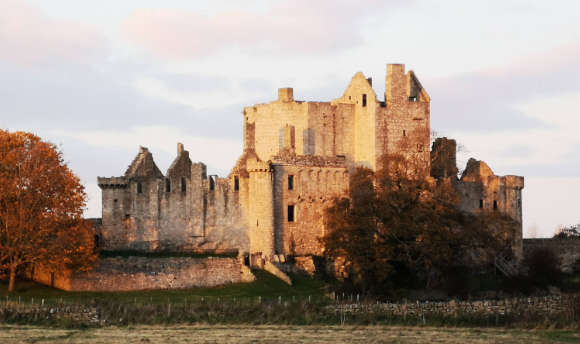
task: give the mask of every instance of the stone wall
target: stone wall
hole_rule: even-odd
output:
[[[32,277],[35,281],[67,291],[125,291],[155,289],[177,289],[197,287],[211,287],[234,283],[248,282],[253,280],[253,276],[247,267],[242,264],[235,258],[219,258],[215,257],[203,258],[175,258],[117,257],[115,258],[103,258],[98,261],[98,265],[91,272],[74,273],[66,272],[54,274],[41,267],[35,267]]]
[[[324,217],[324,211],[332,202],[334,198],[344,196],[348,189],[349,177],[343,158],[327,158],[308,156],[292,156],[288,157],[276,156],[273,164],[274,168],[274,198],[276,253],[290,255],[321,254],[322,246],[319,239],[325,234]]]
[[[561,260],[561,267],[564,272],[572,272],[576,269],[580,268],[577,263],[580,259],[580,239],[524,239],[523,242],[524,255],[529,253],[538,248],[548,248],[557,255]]]
[[[238,192],[233,188],[233,178],[220,178],[215,175],[208,176],[205,165],[201,163],[192,163],[186,150],[178,143],[178,155],[164,176],[157,167],[150,152],[143,147],[123,177],[98,178],[99,185],[102,190],[102,225],[97,232],[101,246],[106,250],[175,251],[202,251],[211,250],[248,252],[249,242],[246,220],[240,204]]]
[[[387,303],[348,303],[328,306],[337,312],[346,313],[380,313],[407,318],[426,318],[435,316],[442,317],[456,317],[474,315],[480,315],[512,316],[516,317],[531,314],[544,316],[564,314],[573,312],[579,301],[580,295],[576,294],[562,295],[542,297],[510,298],[498,300],[462,301],[455,300],[440,302],[419,301],[413,302]]]

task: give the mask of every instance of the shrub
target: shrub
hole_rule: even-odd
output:
[[[538,286],[546,286],[550,284],[558,284],[562,278],[562,273],[560,268],[561,260],[555,252],[548,248],[542,247],[543,248],[538,248],[530,252],[524,259],[524,267],[528,270],[528,275],[531,280],[531,282]]]

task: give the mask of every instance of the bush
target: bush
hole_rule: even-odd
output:
[[[561,260],[555,252],[548,248],[542,247],[544,248],[538,248],[530,252],[524,259],[524,266],[527,270],[531,282],[538,286],[546,286],[550,284],[554,285],[559,283],[562,279],[562,273],[560,268]]]

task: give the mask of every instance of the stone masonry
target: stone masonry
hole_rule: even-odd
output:
[[[249,268],[245,266],[236,258],[209,257],[205,258],[184,258],[117,257],[113,258],[101,258],[94,269],[88,272],[71,273],[70,271],[52,272],[39,266],[35,267],[33,278],[38,282],[67,291],[124,291],[158,289],[179,289],[197,287],[211,287],[234,283],[250,282],[255,279]]]
[[[322,214],[334,198],[347,195],[350,174],[358,165],[379,170],[382,155],[398,153],[417,158],[428,168],[433,165],[432,176],[437,177],[457,176],[454,141],[440,142],[430,151],[430,98],[413,71],[406,72],[403,64],[388,64],[386,70],[386,91],[382,100],[374,92],[371,79],[357,72],[341,97],[327,102],[307,102],[294,99],[292,88],[279,88],[277,100],[243,108],[243,152],[227,177],[208,176],[204,163],[192,163],[188,152],[179,143],[175,160],[165,175],[157,168],[149,151],[142,147],[123,177],[97,178],[102,191],[103,213],[98,242],[107,249],[170,250],[233,250],[269,258],[279,255],[318,255],[323,252],[319,239],[326,233]],[[498,177],[482,162],[470,160],[459,187],[463,209],[476,212],[480,205],[506,212],[521,223],[521,192],[524,178],[513,176]]]

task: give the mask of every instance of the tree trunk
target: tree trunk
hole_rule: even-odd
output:
[[[8,291],[10,292],[14,292],[14,288],[16,273],[16,266],[11,266],[10,269],[9,282],[9,286]]]

